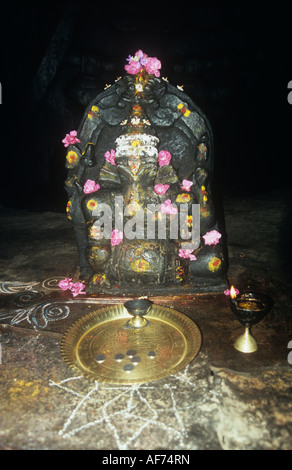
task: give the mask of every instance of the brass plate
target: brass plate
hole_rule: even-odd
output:
[[[121,304],[100,309],[82,317],[73,324],[63,336],[61,344],[61,350],[64,360],[76,371],[82,374],[89,379],[120,384],[129,384],[150,382],[170,375],[175,373],[184,367],[194,359],[200,350],[202,340],[199,328],[190,318],[173,309],[154,304],[145,318],[149,321],[146,327],[136,329],[128,327],[127,322],[131,318],[124,306]]]

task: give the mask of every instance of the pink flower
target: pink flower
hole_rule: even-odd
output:
[[[75,297],[80,294],[85,294],[87,293],[83,291],[85,287],[85,285],[84,284],[80,282],[75,282],[77,283],[73,283],[70,290],[72,291],[73,297]]]
[[[100,189],[100,185],[97,183],[95,183],[95,181],[89,179],[85,182],[83,190],[85,194],[87,194],[98,191]]]
[[[203,236],[205,243],[205,245],[215,245],[219,243],[219,239],[220,239],[222,235],[217,231],[215,230],[211,230],[213,231],[208,232]]]
[[[178,211],[177,207],[172,205],[172,203],[170,199],[167,199],[161,206],[161,210],[162,212],[170,215],[172,214],[176,214]]]
[[[189,192],[191,188],[191,187],[193,184],[193,182],[185,179],[182,182],[182,184],[181,189],[182,189]]]
[[[138,50],[135,54],[136,61],[138,59],[141,64],[141,65],[145,65],[146,61],[147,61],[148,55],[144,53],[143,52],[142,50]]]
[[[115,150],[111,149],[110,153],[108,150],[104,155],[106,160],[106,161],[110,163],[114,166],[116,166],[115,157]]]
[[[66,134],[65,138],[61,141],[63,142],[65,147],[67,147],[72,144],[75,144],[76,142],[80,143],[80,140],[75,136],[77,136],[77,132],[78,131],[74,130],[69,133],[71,134]]]
[[[161,68],[161,62],[155,57],[148,57],[145,64],[145,69],[149,74],[153,74],[157,77],[161,76],[160,75],[159,69]]]
[[[138,50],[133,58],[130,54],[126,60],[129,62],[128,65],[125,66],[125,70],[130,74],[134,75],[140,72],[145,64],[148,56],[144,54],[142,50]]]
[[[58,285],[62,290],[66,290],[71,289],[72,285],[73,285],[72,280],[71,278],[66,278],[64,279],[59,281]]]
[[[196,256],[192,254],[192,251],[194,250],[184,249],[179,249],[179,256],[182,258],[189,259],[193,261],[197,259]]]
[[[161,62],[155,57],[148,57],[142,50],[138,50],[133,58],[130,54],[127,59],[128,63],[125,67],[125,70],[130,74],[134,75],[140,72],[144,67],[147,73],[152,74],[158,77],[160,76]]]
[[[231,289],[228,289],[224,291],[224,293],[227,297],[228,296],[231,294]],[[237,295],[241,292],[236,288],[233,287],[233,292]]]
[[[165,185],[163,184],[157,184],[154,186],[154,190],[156,194],[160,195],[164,195],[167,191],[169,189],[170,185],[166,184]]]
[[[158,162],[160,166],[164,166],[169,164],[172,157],[170,153],[170,152],[162,150],[162,151],[159,152],[158,158]]]
[[[134,75],[140,72],[142,68],[142,64],[139,61],[131,60],[128,65],[124,65],[126,66],[124,67],[127,72],[128,73]]]
[[[85,292],[82,292],[85,287],[85,285],[84,284],[79,282],[73,283],[71,278],[66,278],[58,282],[59,287],[63,290],[71,290],[72,293],[74,297],[78,295],[79,294],[85,294]]]
[[[119,231],[118,229],[115,229],[112,231],[111,244],[113,246],[119,245],[122,242],[123,238],[123,232]]]

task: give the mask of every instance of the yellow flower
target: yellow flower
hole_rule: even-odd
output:
[[[147,270],[149,270],[150,264],[149,262],[143,259],[137,259],[136,261],[132,261],[131,263],[131,267],[133,271],[138,272],[144,272]]]
[[[179,194],[176,199],[177,202],[182,203],[186,203],[190,201],[191,199],[190,195],[185,193],[181,194]]]
[[[97,207],[97,203],[94,199],[90,199],[87,203],[86,205],[89,210],[92,210],[96,208]]]
[[[76,152],[74,151],[69,151],[67,154],[66,158],[68,163],[67,162],[67,167],[71,168],[75,166],[78,162],[79,158]]]
[[[99,108],[96,106],[92,106],[90,111],[88,113],[88,119],[90,119],[90,120],[94,118],[99,115]]]
[[[98,240],[103,238],[103,235],[100,229],[100,228],[94,226],[94,225],[90,228],[89,232],[89,236],[94,239],[98,239]]]
[[[201,204],[200,210],[201,216],[206,218],[210,216],[210,210],[209,212],[208,208],[204,207],[203,208]]]
[[[220,268],[221,264],[221,260],[218,258],[217,257],[214,257],[209,261],[208,265],[208,269],[213,272],[217,271]]]
[[[140,144],[138,140],[133,140],[132,145],[132,147],[136,147],[140,145],[138,144]]]
[[[72,218],[70,214],[70,208],[72,201],[71,199],[70,199],[67,204],[66,208],[67,218],[70,220],[72,220]]]
[[[179,111],[187,117],[191,114],[191,111],[187,108],[186,107],[183,103],[179,103],[177,107]]]

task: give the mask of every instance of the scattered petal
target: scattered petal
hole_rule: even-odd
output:
[[[71,290],[72,293],[74,297],[78,295],[79,294],[86,294],[85,290],[84,292],[85,286],[83,283],[79,282],[73,283],[71,278],[66,278],[58,282],[59,287],[63,290]]]
[[[62,290],[66,290],[71,289],[72,285],[73,285],[72,280],[71,278],[66,278],[64,279],[59,281],[58,285]]]
[[[75,282],[77,283],[73,283],[70,289],[71,290],[74,297],[75,297],[80,294],[86,294],[85,290],[84,292],[85,286],[84,284],[80,282]]]

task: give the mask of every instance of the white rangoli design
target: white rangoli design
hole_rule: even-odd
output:
[[[88,381],[81,376],[68,378],[57,383],[51,380],[50,387],[56,387],[72,397],[74,403],[74,407],[58,433],[61,437],[66,438],[80,434],[84,440],[84,432],[95,429],[100,438],[99,443],[102,449],[102,433],[111,434],[114,440],[114,448],[121,450],[139,449],[144,438],[143,431],[147,429],[147,433],[152,430],[152,435],[156,432],[164,435],[164,445],[171,441],[175,441],[177,448],[186,449],[188,445],[188,425],[186,417],[190,415],[192,410],[215,398],[207,390],[202,399],[202,393],[198,394],[201,399],[197,402],[193,399],[198,383],[193,382],[188,375],[189,365],[184,370],[170,377],[167,383],[163,382],[159,387],[155,382],[138,384],[129,386],[115,385]],[[89,384],[85,393],[76,388],[76,382],[84,384],[84,380]],[[88,412],[83,412],[89,406],[94,407],[94,419],[88,419]]]

